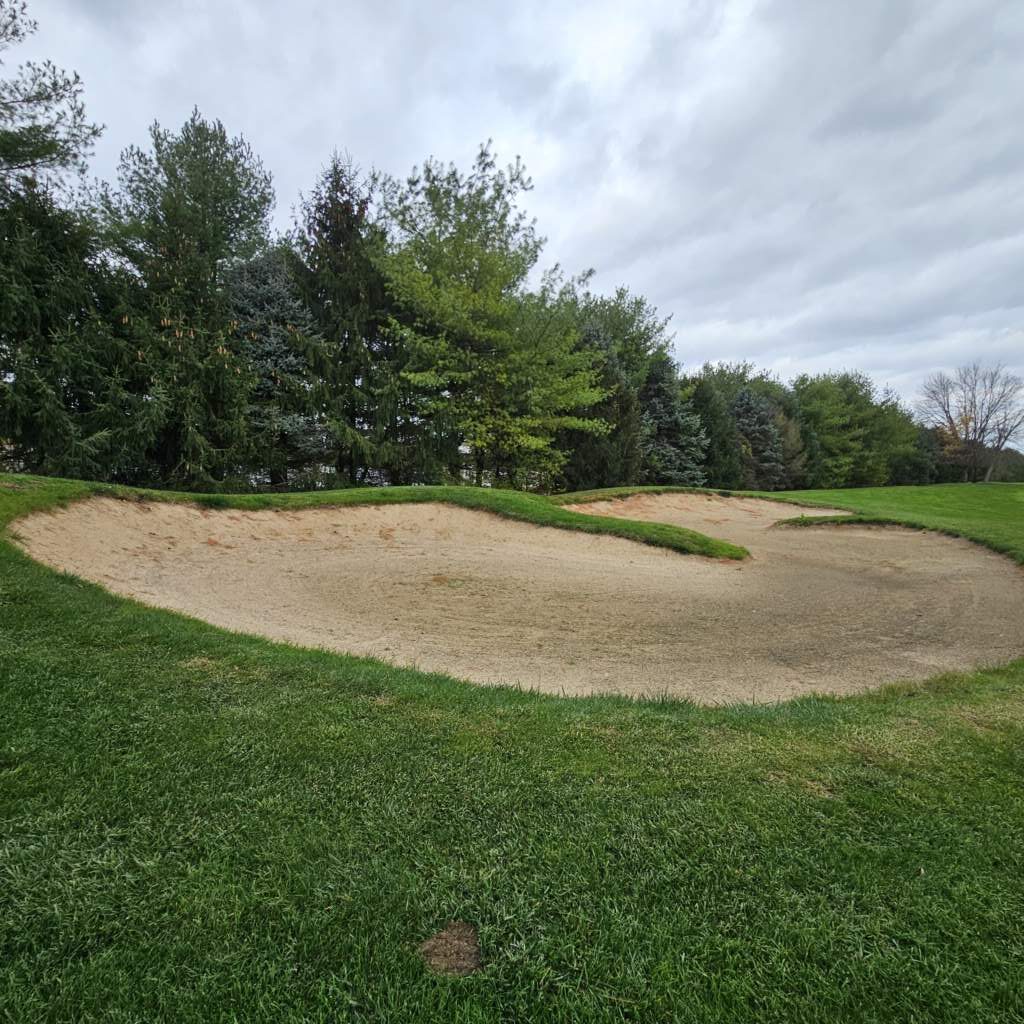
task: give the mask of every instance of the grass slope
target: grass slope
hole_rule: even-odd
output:
[[[787,500],[849,509],[857,515],[857,520],[914,526],[968,538],[1010,556],[1024,565],[1024,484],[945,484],[922,487],[886,487],[838,490],[793,491],[779,496]]]
[[[617,537],[682,553],[741,560],[749,555],[745,548],[677,526],[581,514],[567,510],[539,495],[508,490],[453,486],[421,486],[366,488],[284,494],[199,494],[149,490],[63,480],[53,481],[30,477],[9,475],[4,477],[9,483],[31,485],[42,483],[59,488],[63,501],[94,494],[103,494],[129,500],[152,500],[190,502],[210,507],[252,509],[287,508],[292,510],[327,506],[372,505],[441,502],[490,513],[535,525]]]
[[[1005,554],[1024,565],[1024,484],[943,484],[915,487],[892,487],[774,492],[726,491],[687,487],[620,487],[557,495],[551,500],[560,505],[624,498],[640,493],[706,493],[747,496],[810,506],[849,509],[851,517],[811,517],[789,520],[791,524],[811,527],[840,523],[872,523],[909,526],[965,537]]]
[[[1015,1021],[1024,1014],[1024,664],[841,700],[808,698],[778,706],[711,709],[605,698],[568,700],[474,686],[369,661],[269,644],[118,599],[92,585],[48,571],[0,542],[0,1019],[15,1021],[301,1021],[458,1022]],[[480,928],[486,968],[462,980],[431,975],[417,956],[416,945],[451,919],[465,919]],[[92,491],[88,484],[0,478],[0,520]],[[1019,516],[1004,525],[1010,546],[1024,551],[1024,524]],[[964,488],[963,524],[985,518]],[[957,524],[954,494],[943,511]]]

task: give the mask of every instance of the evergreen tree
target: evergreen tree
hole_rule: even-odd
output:
[[[132,146],[121,157],[118,191],[106,190],[101,197],[113,252],[133,270],[137,285],[134,303],[137,314],[148,322],[157,339],[149,352],[159,389],[166,398],[167,415],[148,458],[156,481],[208,487],[239,473],[246,457],[246,415],[252,383],[244,342],[236,332],[224,278],[232,265],[253,255],[265,243],[267,220],[273,197],[269,176],[243,139],[229,138],[221,122],[207,122],[195,110],[180,132],[173,133],[153,124],[149,152]]]
[[[85,160],[102,129],[87,121],[81,96],[82,86],[77,73],[65,73],[48,60],[41,63],[28,62],[19,68],[13,77],[0,80],[0,189],[16,189],[23,180],[41,181],[59,178],[63,171],[84,171]],[[28,17],[26,4],[20,0],[0,0],[0,55],[38,30],[36,22]]]
[[[746,489],[773,490],[780,488],[786,481],[781,439],[776,421],[776,413],[770,400],[749,387],[743,387],[737,394],[732,408],[741,442],[741,455],[743,463],[742,487]]]
[[[153,383],[147,354],[149,339],[145,327],[133,321],[124,302],[124,276],[102,262],[95,226],[78,212],[60,207],[51,189],[26,183],[21,192],[9,193],[0,208],[0,446],[11,468],[85,478],[133,481],[136,469],[164,414],[167,403]]]
[[[555,443],[569,454],[559,483],[566,491],[639,483],[643,461],[644,421],[639,395],[657,353],[668,348],[667,320],[660,317],[643,296],[634,296],[623,286],[609,297],[586,294],[579,303],[580,346],[591,351],[601,374],[600,386],[607,396],[590,410],[592,416],[608,425],[606,431],[565,431]]]
[[[708,486],[726,489],[736,489],[743,485],[743,464],[741,450],[741,442],[734,417],[727,402],[711,379],[701,375],[692,387],[690,399],[693,410],[698,416],[708,441],[705,455],[704,470]]]
[[[317,333],[312,317],[301,301],[290,273],[288,255],[278,246],[230,269],[226,282],[232,314],[254,382],[246,411],[248,459],[255,480],[280,490],[296,483],[312,485],[318,482],[318,468],[329,456],[329,440],[323,419],[318,414],[314,398],[317,382],[311,363],[319,358],[324,341]]]
[[[314,364],[321,380],[315,395],[333,440],[333,459],[339,475],[352,485],[361,481],[371,469],[382,469],[392,483],[417,475],[411,450],[417,446],[404,427],[411,416],[408,395],[400,376],[404,354],[395,336],[386,330],[390,305],[383,274],[376,263],[383,254],[385,234],[373,219],[376,180],[362,178],[352,162],[335,153],[302,207],[294,237],[296,281],[324,343]]]
[[[707,440],[699,419],[682,397],[677,367],[666,351],[660,349],[652,358],[647,378],[639,392],[639,402],[643,411],[645,436],[642,445],[643,460],[640,477],[643,484],[702,485],[705,479],[702,466]]]
[[[888,483],[892,479],[899,464],[902,477],[915,465],[927,475],[928,460],[919,444],[919,431],[910,414],[902,408],[896,395],[886,392],[879,395],[873,382],[864,374],[844,372],[798,377],[792,385],[803,419],[815,436],[816,448],[809,466],[810,485],[816,487],[872,486]]]
[[[580,347],[591,352],[600,371],[599,386],[606,396],[589,410],[595,419],[607,424],[607,432],[564,430],[559,433],[555,445],[566,453],[566,460],[559,473],[558,488],[564,492],[638,483],[642,457],[641,445],[644,438],[644,424],[638,391],[622,363],[615,340],[607,334],[604,325],[590,320],[583,326],[580,337]]]
[[[941,453],[932,433],[927,427],[917,426],[912,445],[902,447],[893,453],[890,462],[888,484],[897,485],[921,485],[937,482],[939,478],[939,461]]]

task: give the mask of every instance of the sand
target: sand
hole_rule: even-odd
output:
[[[774,502],[671,493],[589,504],[579,511],[674,523],[744,544],[753,556],[742,563],[687,556],[622,540],[512,522],[487,513],[438,504],[246,512],[96,498],[19,520],[13,532],[33,558],[149,604],[182,612],[226,628],[298,644],[365,655],[486,684],[508,683],[558,694],[674,695],[705,703],[774,701],[812,692],[847,694],[897,680],[920,680],[947,670],[967,670],[1024,656],[1024,571],[1009,560],[966,541],[900,528],[843,527],[775,528],[773,522],[808,511]]]

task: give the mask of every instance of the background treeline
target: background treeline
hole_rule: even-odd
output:
[[[542,489],[573,489],[639,483],[770,489],[926,482],[965,475],[944,428],[924,429],[895,397],[856,372],[801,377],[786,385],[749,365],[706,364],[698,373],[683,374],[672,358],[669,325],[645,299],[622,287],[611,296],[592,293],[587,276],[539,269],[544,241],[521,206],[530,183],[520,163],[500,168],[487,145],[467,171],[430,159],[404,180],[360,170],[337,154],[311,183],[288,233],[274,237],[269,222],[275,199],[270,177],[247,143],[197,112],[176,132],[154,124],[147,144],[123,152],[116,182],[70,191],[68,172],[78,172],[98,129],[85,120],[78,79],[48,66],[26,66],[0,86],[0,458],[7,468],[144,485],[205,489],[289,488],[454,481]],[[0,48],[16,42],[32,27],[21,6],[0,0]]]

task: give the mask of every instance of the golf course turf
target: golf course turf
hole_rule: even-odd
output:
[[[683,702],[636,702],[614,697],[567,699],[468,684],[368,660],[277,645],[139,605],[34,563],[9,543],[0,541],[0,814],[0,1019],[15,1021],[873,1021],[1007,1022],[1024,1018],[1024,663],[841,699],[810,697],[775,705],[702,708]],[[781,496],[960,534],[1024,562],[1024,485],[976,485],[788,494]],[[92,493],[93,485],[0,475],[0,522]],[[479,936],[482,969],[457,977],[429,970],[419,948],[451,922],[467,922]],[[376,499],[378,492],[338,492],[344,496],[217,497],[206,502],[243,508]],[[490,495],[520,517],[573,515],[541,497]],[[629,521],[647,542],[671,534]],[[424,500],[449,500],[446,489],[417,489]]]

